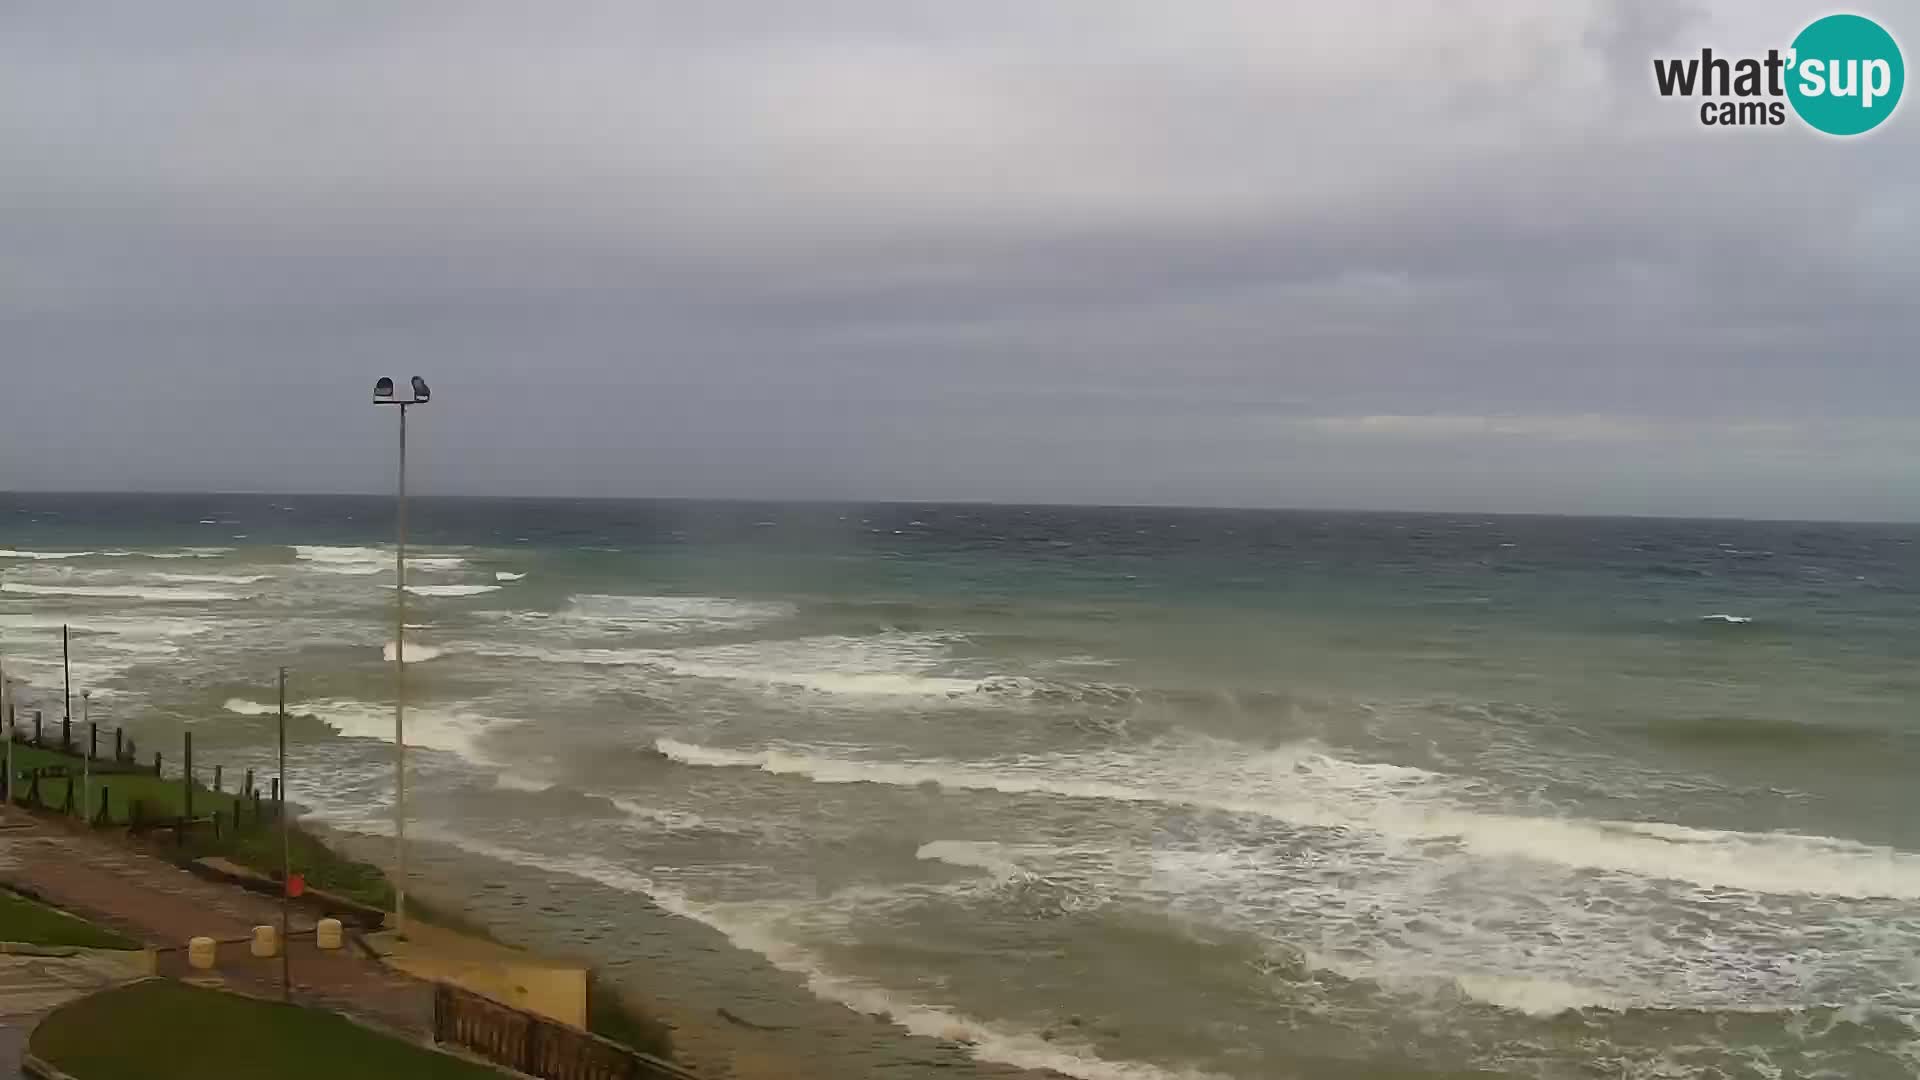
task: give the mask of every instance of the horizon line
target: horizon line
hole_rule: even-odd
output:
[[[757,496],[476,494],[408,492],[408,500],[468,500],[615,503],[701,503],[785,506],[955,506],[1046,509],[1183,511],[1301,514],[1367,514],[1434,517],[1532,518],[1810,525],[1920,526],[1920,519],[1753,517],[1726,514],[1681,515],[1653,513],[1586,513],[1551,511],[1409,509],[1371,506],[1336,506],[1118,502],[996,501],[990,499],[765,497]],[[0,489],[0,498],[52,496],[163,498],[170,497],[247,497],[393,499],[393,491],[190,490],[34,489]]]

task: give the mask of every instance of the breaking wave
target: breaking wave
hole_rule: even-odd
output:
[[[557,614],[562,621],[593,625],[608,629],[657,633],[688,633],[751,628],[793,615],[795,609],[789,604],[717,597],[689,596],[583,594],[572,597],[567,607]]]
[[[431,597],[460,597],[478,595],[499,590],[502,586],[496,585],[471,584],[426,585],[407,584],[406,591],[417,595]]]
[[[1457,803],[1446,777],[1416,769],[1344,761],[1305,744],[1275,750],[1229,749],[1194,753],[1171,747],[1162,752],[1041,755],[989,762],[940,760],[888,761],[848,757],[800,746],[751,751],[717,748],[661,737],[655,744],[669,759],[691,766],[752,769],[830,784],[868,783],[1164,805],[1268,818],[1297,826],[1366,831],[1395,842],[1442,842],[1480,859],[1518,859],[1588,870],[1785,895],[1920,899],[1920,855],[1831,837],[1713,830],[1662,823],[1531,817],[1474,811]]]
[[[0,591],[26,595],[53,595],[128,599],[161,602],[216,602],[241,600],[241,596],[225,592],[175,587],[103,586],[71,585],[39,585],[11,582],[0,585]]]

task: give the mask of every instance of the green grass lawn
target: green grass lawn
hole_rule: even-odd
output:
[[[97,761],[90,793],[82,791],[83,758],[19,744],[13,747],[15,773],[50,766],[64,766],[70,774],[71,780],[47,778],[40,781],[41,803],[56,810],[65,807],[69,782],[76,788],[76,802],[84,797],[89,800],[85,808],[89,820],[97,810],[102,788],[108,791],[110,820],[123,824],[129,820],[132,802],[142,801],[144,813],[151,818],[175,817],[184,813],[185,785],[179,777],[155,777],[149,772],[105,772],[114,765]],[[236,804],[242,800],[233,792],[215,794],[203,784],[195,784],[194,807],[196,815],[204,815],[217,808],[231,820]],[[29,782],[15,775],[15,799],[24,799]],[[233,777],[230,782],[237,788],[241,778]],[[4,741],[0,741],[0,753],[5,753]]]
[[[89,948],[124,949],[139,948],[135,942],[60,911],[40,904],[5,890],[0,890],[0,941],[49,946],[73,946]]]
[[[82,999],[54,1012],[33,1032],[28,1049],[35,1055],[79,1080],[204,1080],[208,1077],[272,1077],[278,1080],[402,1080],[500,1080],[501,1073],[367,1030],[333,1013],[247,998],[161,979],[151,979]]]

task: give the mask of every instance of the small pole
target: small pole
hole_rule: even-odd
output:
[[[123,728],[116,725],[114,733],[114,762],[119,763],[124,762],[127,756],[124,747]]]
[[[281,967],[283,1000],[290,1000],[290,953],[288,904],[291,886],[289,829],[283,805],[281,809],[281,833],[283,862],[281,912]],[[286,777],[286,669],[283,665],[278,672],[278,760],[281,779]],[[282,785],[281,794],[284,799],[285,789]]]
[[[98,741],[97,725],[89,720],[87,724],[89,737],[88,761],[97,759]],[[87,692],[83,692],[83,717],[86,713],[84,701]]]
[[[71,715],[61,717],[61,753],[66,754],[71,754],[72,750],[71,729]]]
[[[157,750],[154,754],[153,765],[153,773],[156,778],[160,777],[162,773],[162,754]]]
[[[36,748],[40,748],[42,744],[42,735],[43,715],[42,710],[35,710],[34,715],[34,733],[33,744]]]
[[[214,769],[212,789],[216,793],[221,793],[222,789],[223,779],[222,775],[223,767],[221,764],[216,764]]]
[[[66,623],[62,625],[62,644],[63,676],[65,705],[63,715],[63,720],[70,720],[72,712],[72,695],[70,661],[69,634],[69,627]],[[63,749],[67,748],[63,737]]]
[[[19,741],[19,717],[13,716],[13,684],[0,674],[0,696],[6,697],[6,805],[13,805],[13,744]]]
[[[193,815],[193,781],[194,777],[191,730],[184,733],[184,763],[183,786],[184,816],[190,820]]]
[[[83,763],[83,773],[82,796],[79,812],[84,819],[91,801],[91,771],[92,757],[90,753]],[[90,730],[92,726],[89,718],[91,690],[82,690],[82,721]]]
[[[13,801],[14,769],[14,744],[17,738],[17,724],[11,699],[11,685],[4,675],[3,661],[0,661],[0,711],[4,711],[8,726],[6,753],[4,789],[5,804],[10,807]]]

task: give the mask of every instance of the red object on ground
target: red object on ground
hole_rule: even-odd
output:
[[[286,882],[286,892],[288,897],[295,898],[302,896],[305,888],[304,875],[295,873],[289,875]]]

